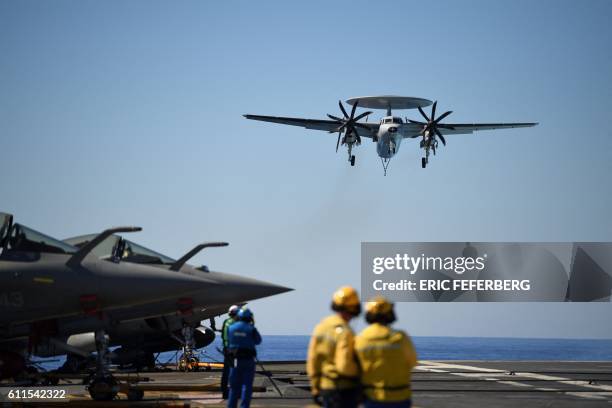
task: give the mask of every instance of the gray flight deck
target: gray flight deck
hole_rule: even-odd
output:
[[[413,398],[415,407],[535,407],[612,407],[612,362],[580,362],[470,361],[421,361],[413,374]],[[174,371],[138,373],[142,381],[134,386],[145,390],[144,400],[137,403],[127,401],[125,394],[119,394],[119,400],[111,402],[95,402],[90,400],[84,386],[76,379],[70,379],[71,385],[63,379],[57,387],[66,389],[70,400],[68,405],[99,406],[224,406],[218,391],[220,370],[183,373]],[[303,362],[263,362],[264,372],[261,367],[254,383],[260,392],[254,392],[252,407],[311,406],[308,389],[308,383]],[[65,401],[53,404],[46,400],[46,405],[66,406]],[[5,394],[7,390],[0,387],[0,392]],[[128,374],[133,380],[137,374]],[[272,375],[274,384],[266,375]]]

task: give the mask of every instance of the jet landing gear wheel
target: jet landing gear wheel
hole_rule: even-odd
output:
[[[421,162],[422,166],[422,168],[426,168],[427,163],[427,159],[423,157]]]
[[[354,155],[352,155],[350,159],[350,163],[352,167],[353,166],[355,165],[355,161],[356,159]]]
[[[95,339],[97,355],[96,358],[96,371],[89,379],[89,384],[87,388],[92,398],[97,401],[109,401],[115,398],[119,390],[119,384],[110,372],[109,368],[110,364],[110,360],[108,346],[108,338],[103,330],[97,330],[95,333]]]
[[[116,380],[111,376],[107,376],[103,377],[98,377],[93,379],[88,386],[88,390],[92,399],[98,401],[109,401],[113,400],[116,396],[118,392],[118,384]]]
[[[187,358],[184,357],[186,356],[181,356],[180,360],[179,358],[178,367],[179,371],[188,371],[188,367],[189,363]]]
[[[179,358],[178,369],[181,371],[187,372],[192,371],[198,371],[199,369],[199,360],[198,358],[194,356],[182,355],[180,359]]]
[[[131,401],[140,401],[142,400],[144,396],[144,392],[143,390],[135,389],[130,389],[127,393],[128,400]]]
[[[191,357],[189,361],[190,363],[191,372],[192,371],[199,371],[199,361],[197,357]]]

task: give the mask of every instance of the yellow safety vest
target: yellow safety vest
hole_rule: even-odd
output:
[[[309,344],[307,362],[307,372],[311,385],[311,391],[315,396],[322,390],[347,389],[358,387],[358,368],[354,352],[354,334],[347,322],[337,315],[333,315],[324,319],[315,327]]]
[[[414,347],[408,335],[402,331],[394,330],[382,324],[374,323],[363,330],[355,339],[355,349],[361,371],[361,383],[365,396],[370,400],[384,402],[394,402],[406,400],[411,398],[411,370],[416,366],[417,358]]]

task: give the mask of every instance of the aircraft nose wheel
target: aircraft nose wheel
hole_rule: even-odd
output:
[[[96,358],[96,372],[92,374],[87,388],[92,398],[97,401],[109,401],[115,398],[119,390],[118,382],[112,375],[109,370],[110,362],[108,346],[108,339],[103,330],[97,330],[95,333],[95,339],[97,355]]]
[[[131,401],[140,401],[143,399],[144,395],[144,391],[136,389],[130,389],[127,394],[128,400]]]
[[[194,371],[198,371],[199,369],[199,359],[195,356],[187,354],[183,354],[179,360],[178,367],[179,370],[185,372]]]
[[[354,155],[352,155],[350,159],[350,163],[352,167],[353,166],[355,165],[355,161],[356,159]]]
[[[116,396],[118,392],[118,385],[115,379],[111,376],[107,376],[103,377],[98,377],[93,379],[88,386],[88,390],[93,400],[100,401],[109,401],[113,400]]]

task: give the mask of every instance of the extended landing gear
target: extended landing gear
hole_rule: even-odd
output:
[[[128,400],[131,401],[140,401],[143,399],[144,395],[144,391],[136,389],[129,389],[127,393]]]
[[[95,332],[95,339],[97,355],[96,358],[96,370],[89,382],[88,390],[93,400],[100,401],[109,401],[115,398],[119,389],[119,385],[117,381],[112,375],[109,368],[110,364],[110,359],[108,347],[108,339],[102,329]]]
[[[101,377],[96,377],[89,383],[88,388],[90,395],[94,400],[99,401],[109,401],[113,400],[116,396],[118,392],[118,384],[112,375]]]
[[[354,166],[355,164],[356,159],[354,155],[352,154],[352,150],[354,142],[348,142],[348,160],[351,166]]]
[[[430,148],[433,146],[430,144],[425,144],[425,157],[422,157],[421,163],[422,167],[422,168],[426,168],[427,165],[429,160],[430,152]]]
[[[199,359],[195,356],[194,351],[195,347],[194,332],[194,328],[188,325],[184,325],[182,331],[182,335],[183,353],[179,360],[178,365],[178,369],[181,371],[199,371]]]
[[[185,372],[194,371],[199,371],[199,359],[192,354],[188,354],[184,353],[180,358],[178,364],[178,369]]]

